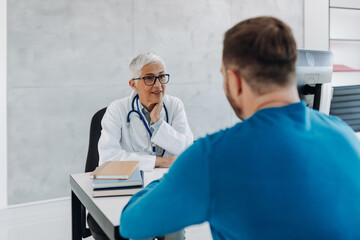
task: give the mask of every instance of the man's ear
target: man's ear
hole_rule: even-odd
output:
[[[236,95],[237,96],[239,96],[242,92],[242,82],[243,78],[241,76],[237,71],[231,70],[227,70],[228,74],[230,89],[232,89]]]
[[[129,80],[129,84],[132,89],[136,91],[137,91],[136,83],[135,80]]]

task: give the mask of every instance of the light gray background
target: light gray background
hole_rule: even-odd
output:
[[[182,99],[185,105],[190,125],[196,138],[233,125],[237,120],[228,103],[222,89],[222,78],[220,72],[223,34],[226,30],[239,21],[250,17],[262,15],[273,15],[285,21],[292,27],[299,47],[303,47],[303,0],[194,0],[64,0],[59,1],[41,0],[10,0],[8,4],[8,178],[8,201],[10,205],[68,196],[70,192],[69,183],[69,174],[83,171],[87,152],[90,120],[94,113],[114,100],[130,95],[128,67],[130,60],[143,51],[154,51],[160,54],[166,62],[166,69],[171,75],[171,83],[167,88],[167,92]]]

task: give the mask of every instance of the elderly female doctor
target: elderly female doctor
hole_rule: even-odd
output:
[[[183,104],[178,98],[171,96],[165,94],[166,85],[169,81],[170,75],[165,72],[164,63],[162,59],[157,55],[153,53],[144,53],[133,59],[129,66],[131,77],[129,84],[133,91],[131,95],[125,98],[116,100],[109,105],[102,119],[102,130],[98,145],[99,155],[99,165],[106,161],[110,161],[135,160],[140,161],[140,168],[145,171],[150,171],[157,167],[169,167],[180,153],[193,143],[193,135],[188,124]],[[95,239],[108,239],[94,220],[91,215],[88,215],[88,223],[92,234]],[[160,237],[157,239],[184,239],[184,231],[180,231],[175,233]]]
[[[157,55],[153,53],[144,53],[133,59],[129,67],[132,79],[129,82],[130,87],[134,90],[129,97],[116,100],[109,105],[102,120],[102,130],[98,145],[99,155],[99,165],[106,161],[136,160],[140,161],[140,168],[145,171],[150,171],[157,167],[169,167],[177,156],[193,143],[193,135],[188,124],[183,104],[178,98],[171,96],[165,94],[166,85],[169,81],[170,75],[165,72],[164,63],[162,59]]]

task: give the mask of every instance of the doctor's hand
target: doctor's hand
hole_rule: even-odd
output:
[[[167,157],[156,157],[155,167],[162,168],[169,168],[176,158],[176,156],[169,156]]]
[[[159,103],[157,103],[154,107],[150,113],[150,116],[152,123],[156,123],[160,118],[160,113],[162,109],[163,105],[163,103],[161,102]]]

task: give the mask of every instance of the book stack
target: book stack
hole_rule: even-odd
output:
[[[132,195],[143,189],[143,172],[139,168],[139,161],[107,161],[102,164],[97,168],[90,174],[90,178],[93,179],[93,197],[115,196],[119,196]]]

